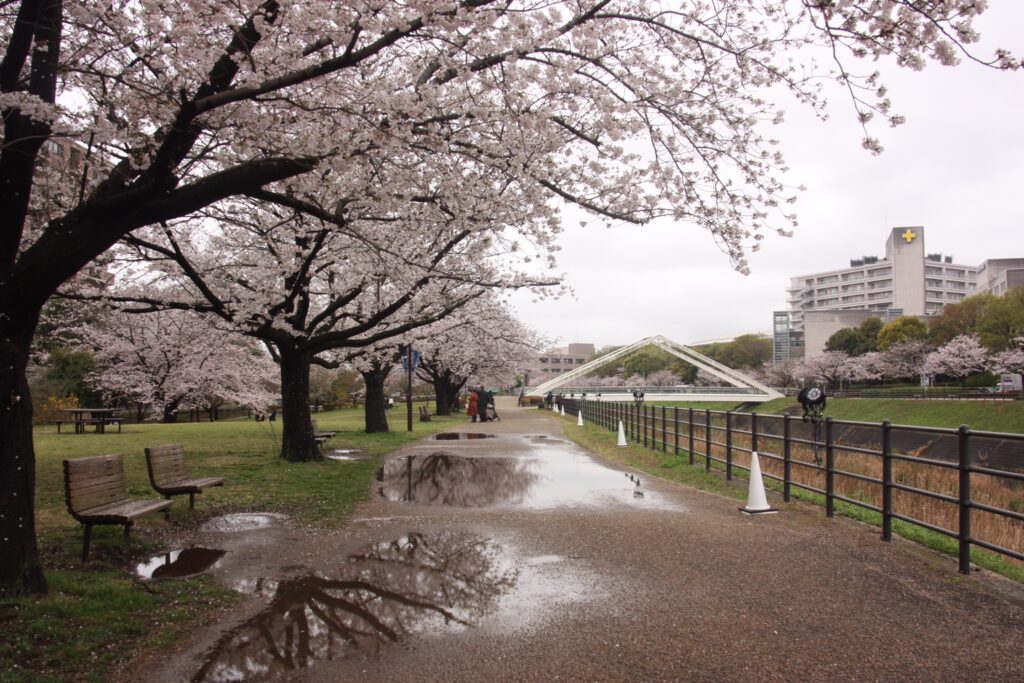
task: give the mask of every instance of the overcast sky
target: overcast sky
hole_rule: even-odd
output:
[[[966,61],[953,69],[930,64],[922,73],[880,66],[896,111],[907,116],[907,123],[894,129],[879,124],[870,131],[886,148],[878,157],[861,148],[862,133],[847,102],[830,92],[831,119],[823,123],[794,104],[787,107],[787,122],[769,133],[780,140],[791,170],[788,181],[806,186],[796,206],[800,223],[793,238],[766,235],[761,251],[750,256],[751,275],[735,273],[708,234],[692,225],[665,223],[641,227],[578,227],[577,220],[567,219],[558,266],[576,292],[557,301],[530,303],[528,296],[512,299],[522,320],[549,337],[564,343],[626,344],[659,333],[684,344],[770,329],[772,311],[786,309],[785,292],[790,276],[848,266],[850,257],[882,255],[890,226],[925,226],[927,251],[954,255],[955,262],[976,265],[988,258],[1024,257],[1024,74],[999,72]],[[990,10],[976,25],[983,37],[976,53],[988,59],[997,45],[1024,56],[1024,0],[990,0]]]

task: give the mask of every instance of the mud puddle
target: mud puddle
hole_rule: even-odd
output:
[[[378,473],[379,493],[388,500],[438,506],[467,507],[515,506],[533,509],[546,509],[565,506],[598,506],[620,504],[641,508],[680,510],[679,506],[659,495],[643,489],[621,471],[608,468],[584,454],[554,443],[551,448],[545,448],[543,456],[511,457],[467,457],[438,453],[423,456],[413,455],[400,457],[387,462]]]
[[[202,531],[229,532],[249,531],[267,528],[283,521],[287,516],[276,513],[236,513],[210,519],[200,527]]]
[[[225,550],[200,547],[190,547],[155,555],[145,562],[137,564],[135,571],[136,575],[143,579],[162,579],[190,577],[202,573],[215,567],[222,557],[226,554]]]
[[[480,439],[495,438],[495,434],[467,432],[441,432],[432,437],[433,440],[475,440]]]
[[[519,572],[495,542],[455,532],[434,534],[410,533],[396,540],[374,544],[343,559],[336,573],[309,573],[291,578],[258,579],[247,587],[269,601],[262,611],[223,635],[191,680],[196,681],[242,681],[276,679],[294,670],[306,668],[320,661],[341,659],[357,651],[365,657],[387,644],[417,633],[460,630],[474,625],[498,608],[500,598],[514,590]]]

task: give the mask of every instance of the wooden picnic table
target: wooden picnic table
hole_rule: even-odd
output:
[[[85,433],[87,426],[91,424],[95,425],[97,433],[105,433],[105,425],[110,424],[116,424],[120,433],[122,419],[118,415],[118,409],[96,408],[70,408],[61,410],[61,412],[69,414],[69,420],[57,420],[58,433],[60,433],[62,423],[66,421],[73,422],[75,429],[75,433]]]

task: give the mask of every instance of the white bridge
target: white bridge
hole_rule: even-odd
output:
[[[549,392],[559,394],[586,394],[589,400],[628,401],[633,400],[633,390],[642,390],[646,401],[687,401],[700,402],[717,401],[762,402],[779,398],[783,395],[742,372],[730,368],[690,348],[658,335],[646,338],[596,359],[550,380],[536,387],[525,389],[525,395],[545,397]],[[636,386],[630,387],[592,386],[587,384],[586,376],[607,363],[629,355],[647,346],[654,346],[724,381],[729,386],[701,387],[694,386],[654,387]]]

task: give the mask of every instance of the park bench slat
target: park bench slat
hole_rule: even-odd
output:
[[[81,511],[88,516],[132,519],[152,511],[165,509],[171,505],[171,501],[163,500],[121,500],[91,508]]]
[[[104,455],[65,461],[73,474],[77,476],[88,477],[100,472],[123,472],[123,467],[122,462],[119,458],[112,460],[110,455]]]

